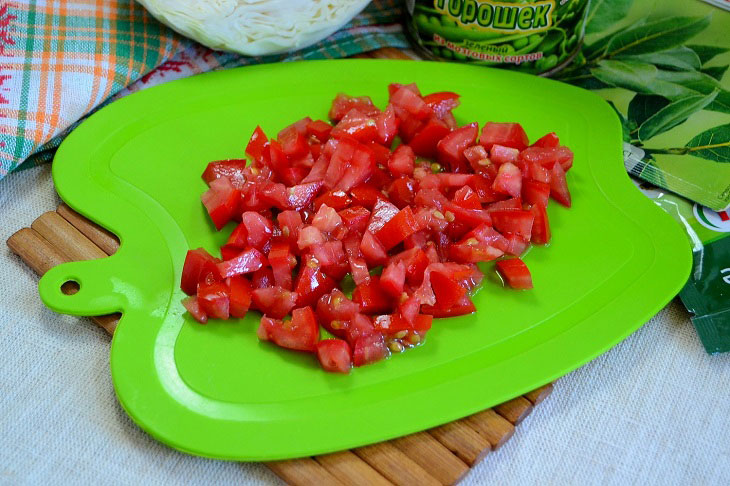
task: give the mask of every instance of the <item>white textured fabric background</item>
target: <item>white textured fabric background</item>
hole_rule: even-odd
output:
[[[281,484],[264,466],[201,459],[176,452],[154,441],[136,427],[117,405],[108,371],[108,336],[88,320],[54,314],[43,306],[36,293],[36,275],[8,250],[4,242],[12,233],[58,203],[50,177],[50,165],[10,175],[0,182],[0,423],[0,484],[259,484]],[[611,351],[559,381],[552,396],[523,423],[505,447],[492,454],[467,477],[463,484],[728,484],[730,480],[730,354],[711,357],[704,352],[682,305],[674,301],[648,324]]]

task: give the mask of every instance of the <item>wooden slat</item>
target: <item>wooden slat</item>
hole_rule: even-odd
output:
[[[314,457],[317,462],[331,473],[335,477],[345,484],[355,486],[389,486],[393,484],[385,478],[368,464],[350,451],[348,450]]]
[[[358,448],[352,451],[379,472],[386,478],[397,485],[416,485],[421,486],[438,485],[442,484],[423,469],[390,442],[384,442]]]
[[[552,393],[554,384],[550,383],[528,393],[524,395],[532,404],[536,406],[548,397]]]
[[[459,420],[429,430],[428,432],[442,444],[468,465],[472,467],[478,463],[487,456],[491,449],[489,442],[477,432],[466,424],[466,420]]]
[[[508,421],[499,415],[492,409],[488,409],[471,416],[466,419],[468,424],[488,440],[493,450],[496,450],[509,440],[514,432],[514,426]]]
[[[64,203],[58,206],[56,212],[59,214],[108,255],[114,254],[119,247],[119,240],[115,235],[103,228],[90,221],[73,210]]]
[[[338,486],[343,484],[317,462],[311,458],[303,458],[299,459],[267,462],[266,465],[278,476],[284,481],[290,485],[295,486]]]
[[[109,256],[66,220],[54,211],[48,211],[35,220],[30,227],[35,230],[71,261],[87,260],[103,258]]]
[[[420,432],[392,440],[391,442],[417,464],[443,484],[450,485],[458,483],[469,471],[469,466],[427,432]]]
[[[527,399],[521,396],[493,407],[496,412],[514,425],[517,425],[533,411],[533,404]]]
[[[30,228],[24,228],[11,235],[7,242],[8,247],[16,254],[32,269],[39,275],[44,275],[47,271],[56,266],[67,261],[67,258],[37,232]]]

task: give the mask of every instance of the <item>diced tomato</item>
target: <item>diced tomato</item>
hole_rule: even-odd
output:
[[[384,200],[385,198],[382,192],[372,185],[368,184],[360,185],[351,189],[350,193],[353,199],[353,203],[358,204],[368,209],[372,209],[379,200]]]
[[[352,277],[357,286],[370,281],[370,277],[368,267],[360,248],[359,234],[350,233],[344,241],[344,247],[348,256],[348,260]]]
[[[325,172],[324,180],[325,186],[329,189],[333,188],[346,172],[349,166],[358,145],[355,141],[348,138],[340,139],[333,153]]]
[[[402,241],[410,235],[421,229],[421,227],[416,220],[410,207],[406,206],[384,224],[375,234],[378,240],[387,251]],[[372,220],[369,228],[373,228]]]
[[[251,281],[252,289],[263,288],[267,288],[275,285],[273,274],[271,267],[262,267],[262,268],[252,273],[251,277]]]
[[[324,204],[338,211],[348,207],[352,202],[352,200],[345,191],[337,190],[331,190],[317,197],[314,202],[314,207],[317,211]]]
[[[377,135],[377,141],[381,144],[388,146],[391,144],[394,138],[397,133],[399,122],[395,114],[393,107],[389,104],[386,108],[386,110],[379,114],[375,119]]]
[[[273,272],[275,284],[287,290],[292,290],[292,262],[293,256],[290,252],[290,247],[288,243],[284,242],[272,243],[268,256],[268,260]]]
[[[203,180],[209,185],[212,181],[221,177],[227,177],[236,189],[241,189],[241,188],[245,182],[245,175],[244,170],[246,166],[246,159],[229,159],[210,162],[206,168],[202,175]]]
[[[322,181],[312,182],[299,184],[287,189],[287,203],[289,208],[300,209],[309,205],[314,199],[322,188],[324,184]]]
[[[398,134],[403,142],[408,143],[414,138],[416,134],[424,128],[428,121],[409,116],[406,113],[402,116],[407,116],[404,118],[399,118]],[[400,113],[404,113],[402,109]],[[397,110],[395,114],[399,114]]]
[[[312,221],[312,225],[321,231],[327,233],[333,232],[336,228],[342,224],[342,220],[336,210],[326,205],[322,205],[315,215]]]
[[[361,337],[355,342],[353,354],[353,364],[357,367],[376,362],[388,357],[389,353],[388,349],[385,344],[382,334],[375,333]]]
[[[294,289],[298,295],[297,306],[315,305],[318,299],[323,295],[330,292],[336,285],[335,280],[323,273],[316,259],[311,256],[303,256],[300,266]]]
[[[442,118],[448,114],[450,114],[453,109],[459,106],[460,102],[459,100],[460,96],[456,93],[450,92],[435,92],[423,97],[423,99],[432,110],[437,117]]]
[[[486,209],[490,212],[501,210],[507,210],[511,209],[518,210],[522,209],[523,206],[521,197],[513,197],[515,198],[506,199],[499,201],[494,202],[488,205]]]
[[[404,110],[417,119],[422,120],[427,118],[434,112],[420,96],[404,86],[392,94],[390,98],[390,103]]]
[[[375,119],[361,112],[357,109],[353,107],[335,126],[331,132],[331,136],[337,138],[350,137],[362,143],[367,143],[375,140],[378,135],[378,132]]]
[[[241,192],[235,189],[228,177],[222,176],[211,181],[210,188],[200,197],[215,227],[219,230],[232,219],[239,209],[239,202],[241,198]]]
[[[278,141],[280,144],[282,150],[290,160],[303,157],[310,151],[307,141],[304,135],[295,130],[292,130],[285,133],[284,136],[280,136]]]
[[[273,227],[270,221],[257,212],[247,211],[242,214],[242,224],[246,229],[247,239],[248,245],[259,250],[263,251],[264,247],[271,239],[273,231]]]
[[[489,162],[488,154],[484,147],[480,145],[474,145],[464,150],[463,154],[475,170],[476,171],[475,163],[478,167],[480,162],[486,160]]]
[[[550,170],[555,163],[559,163],[565,172],[572,166],[573,160],[573,154],[571,150],[566,147],[546,147],[532,146],[522,151],[519,158],[526,163],[531,162],[536,162]]]
[[[466,315],[474,313],[476,309],[472,301],[468,296],[464,296],[458,303],[448,308],[443,308],[437,305],[422,305],[421,310],[424,314],[428,314],[434,317],[439,318],[454,317],[462,315]]]
[[[388,263],[384,269],[380,278],[381,288],[390,295],[395,298],[400,298],[403,292],[406,274],[406,268],[403,262],[399,261]]]
[[[528,210],[500,210],[491,212],[494,228],[503,233],[507,232],[521,235],[524,239],[529,241],[531,236],[531,232],[534,216],[532,212]]]
[[[355,149],[350,166],[335,185],[336,190],[347,191],[365,182],[372,176],[375,170],[375,164],[373,152],[365,146],[361,145]]]
[[[306,183],[324,181],[330,158],[324,154],[320,154],[311,169],[308,175],[303,179],[302,179],[301,183]]]
[[[299,249],[303,250],[314,245],[321,244],[325,242],[325,238],[321,231],[317,227],[313,226],[305,226],[300,229],[298,238],[297,243]]]
[[[550,196],[559,203],[567,207],[571,207],[571,195],[568,188],[564,170],[560,164],[554,164],[550,174],[550,190],[551,188]]]
[[[522,179],[522,175],[520,169],[515,165],[509,162],[501,165],[492,187],[494,191],[509,195],[513,197],[519,197],[521,193]]]
[[[215,264],[218,270],[223,278],[254,272],[267,264],[266,258],[260,251],[255,248],[248,248],[232,259]]]
[[[228,287],[224,283],[217,282],[210,284],[199,284],[197,292],[197,299],[201,309],[205,312],[206,315],[212,318],[223,319],[229,319],[229,312],[230,296]]]
[[[526,180],[531,180],[540,182],[545,183],[549,183],[550,179],[550,171],[537,162],[533,161],[528,161],[525,165],[526,170],[524,175]]]
[[[405,85],[398,83],[390,83],[388,86],[388,90],[389,96],[393,96],[400,88],[405,88],[420,96],[421,94],[419,89],[416,83],[410,83]]]
[[[391,152],[389,148],[380,144],[376,142],[371,142],[370,144],[364,145],[369,149],[373,156],[376,166],[381,165],[386,167],[389,157],[390,159]]]
[[[466,290],[451,278],[442,272],[437,271],[433,271],[430,276],[433,290],[436,297],[436,305],[446,308],[450,308],[460,300],[466,294]]]
[[[309,171],[307,167],[300,166],[296,166],[285,169],[281,176],[282,181],[288,186],[295,186],[301,182],[308,173]],[[311,153],[306,161],[313,163],[313,159],[311,159]],[[298,160],[294,163],[301,164],[305,163],[301,160]]]
[[[259,329],[257,333],[260,338],[265,340],[269,340],[282,347],[295,350],[311,352],[316,352],[319,335],[319,331],[313,311],[310,307],[304,307],[293,310],[291,321],[283,322],[277,319],[273,319],[266,316],[262,317]]]
[[[297,302],[298,294],[277,286],[255,289],[252,293],[252,301],[255,308],[259,310],[264,314],[277,319],[281,319],[291,312]]]
[[[206,323],[208,319],[207,315],[200,305],[196,295],[186,297],[182,300],[182,304],[194,319],[202,324]]]
[[[363,314],[357,314],[352,320],[345,324],[345,337],[348,343],[353,348],[358,340],[362,337],[371,335],[376,332],[371,320],[369,317]]]
[[[340,121],[351,109],[357,109],[363,113],[370,116],[375,116],[380,112],[373,104],[369,96],[353,97],[340,93],[336,97],[333,101],[329,114],[329,118],[335,121]]]
[[[346,263],[345,257],[346,258],[342,242],[338,240],[333,241],[328,241],[321,244],[313,245],[311,249],[313,255],[317,260],[325,271],[329,267],[336,266],[340,263]]]
[[[250,307],[252,295],[252,289],[251,284],[244,276],[234,276],[229,278],[228,283],[230,291],[230,306],[229,310],[232,317],[243,318],[246,314]]]
[[[489,152],[489,159],[493,162],[497,164],[511,163],[515,163],[518,159],[519,154],[519,150],[510,147],[506,147],[498,144],[494,144],[491,148]]]
[[[408,141],[408,145],[416,155],[423,157],[434,158],[437,156],[437,144],[452,131],[443,121],[436,117],[431,117],[426,124],[421,127]]]
[[[254,131],[245,150],[246,154],[255,160],[260,160],[268,147],[268,139],[260,126],[257,126]]]
[[[366,230],[361,241],[359,248],[368,264],[374,266],[384,263],[387,259],[387,255],[386,250],[380,242],[371,232]]]
[[[373,314],[386,313],[393,309],[394,305],[394,301],[383,288],[378,277],[373,276],[368,283],[358,285],[353,292],[353,301],[359,304],[362,312],[368,314]]]
[[[338,213],[345,227],[351,233],[361,234],[366,230],[368,222],[370,218],[370,211],[361,206],[355,206],[343,210]]]
[[[481,203],[491,203],[505,198],[506,196],[500,193],[495,192],[492,188],[492,179],[486,177],[482,174],[475,174],[468,184],[477,194]],[[496,178],[496,171],[495,176]]]
[[[400,209],[401,209],[414,203],[415,191],[417,184],[415,180],[407,176],[404,176],[394,180],[388,188],[388,196],[393,203]]]
[[[403,175],[411,175],[414,169],[415,155],[413,150],[407,145],[401,145],[393,152],[388,162],[388,167],[392,174],[396,177]]]
[[[397,313],[389,315],[382,315],[375,318],[374,325],[376,330],[385,335],[394,334],[403,331],[415,331],[424,332],[431,329],[433,316],[420,314],[415,316],[413,320],[409,321]]]
[[[453,202],[466,209],[477,209],[481,210],[482,208],[480,200],[476,192],[467,185],[464,185],[454,193],[454,197]]]
[[[529,243],[529,240],[525,240],[522,236],[512,233],[504,233],[504,237],[506,238],[507,242],[505,253],[515,256],[521,256],[525,251]]]
[[[368,226],[368,231],[372,233],[376,233],[399,212],[397,207],[384,199],[378,199],[374,206]]]
[[[503,146],[510,147],[520,150],[524,150],[529,144],[529,140],[522,126],[518,123],[503,123],[487,122],[483,129],[479,142],[488,152],[495,143]]]
[[[198,284],[200,280],[206,263],[215,265],[218,260],[202,248],[193,250],[188,250],[183,266],[181,278],[181,288],[187,295],[193,295],[196,293]]]
[[[451,132],[438,142],[437,149],[439,162],[450,168],[450,171],[455,172],[465,171],[468,166],[468,162],[463,152],[474,143],[478,134],[479,129],[477,123],[472,123],[461,127]]]
[[[549,184],[532,180],[526,179],[522,181],[522,198],[526,204],[532,205],[539,204],[546,207],[549,201],[550,192],[550,188]]]
[[[341,290],[335,289],[329,293],[322,296],[317,303],[317,314],[321,322],[329,323],[334,320],[343,321],[352,321],[360,311],[360,306],[355,302],[347,298]]]
[[[222,260],[229,260],[234,258],[244,250],[246,245],[245,244],[241,246],[237,245],[230,244],[226,244],[221,247],[220,251]]]
[[[301,216],[298,211],[290,210],[283,211],[277,215],[277,221],[282,232],[282,236],[287,240],[290,246],[296,245],[299,234],[299,230],[303,225]]]
[[[554,132],[550,132],[537,140],[533,144],[533,146],[541,147],[546,148],[551,148],[558,147],[560,144],[558,136]]]
[[[325,143],[329,137],[331,131],[333,127],[328,123],[322,120],[316,120],[308,123],[307,128],[307,134],[314,137],[322,143]]]
[[[506,284],[515,289],[529,289],[533,288],[532,278],[528,268],[522,260],[518,258],[511,258],[513,259],[502,260],[496,263],[497,270],[504,280]]]
[[[352,358],[350,348],[346,341],[339,339],[327,339],[318,342],[316,347],[317,357],[323,369],[330,372],[349,373],[352,365],[351,360]]]
[[[540,204],[539,203],[533,205],[530,209],[534,216],[533,227],[532,225],[531,241],[536,244],[548,244],[551,238],[551,231],[549,223],[549,220],[545,205]]]

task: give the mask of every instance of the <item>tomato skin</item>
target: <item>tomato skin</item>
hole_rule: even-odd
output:
[[[436,297],[436,305],[445,308],[450,308],[460,300],[466,294],[466,290],[444,273],[437,271],[433,271],[430,276],[433,290]]]
[[[367,209],[372,210],[377,202],[377,201],[385,199],[381,191],[372,185],[368,184],[360,185],[351,189],[350,193],[353,199],[353,203],[363,206]]]
[[[374,141],[378,135],[378,131],[375,119],[369,116],[355,108],[353,108],[339,121],[332,130],[330,135],[335,138],[350,137],[362,143],[366,143]]]
[[[410,206],[406,206],[384,224],[374,235],[382,245],[385,250],[389,250],[401,242],[407,237],[421,229],[421,227],[416,220]]]
[[[229,311],[230,295],[228,287],[224,283],[217,282],[210,284],[198,284],[197,299],[201,309],[211,318],[224,319],[229,319]]]
[[[390,103],[397,107],[402,109],[415,118],[421,120],[428,118],[433,112],[432,110],[420,96],[409,89],[403,86],[390,96]]]
[[[183,305],[193,318],[197,321],[202,324],[206,323],[208,319],[207,315],[200,305],[197,297],[193,295],[187,297],[182,300]]]
[[[546,210],[546,206],[538,203],[533,205],[530,209],[534,216],[533,226],[532,227],[531,242],[537,244],[546,244],[550,242],[551,236],[551,232],[548,215]]]
[[[361,337],[355,342],[353,354],[353,364],[357,367],[373,363],[381,360],[389,356],[389,351],[386,346],[382,334],[375,333]]]
[[[257,333],[260,339],[272,341],[278,346],[299,351],[312,352],[316,352],[319,334],[319,330],[313,313],[311,307],[296,308],[292,313],[292,318],[290,322],[285,323],[278,319],[263,316]]]
[[[366,314],[377,314],[390,312],[394,307],[394,303],[392,299],[382,287],[380,283],[380,278],[376,276],[372,276],[369,282],[357,286],[353,293],[353,301],[359,304],[362,312]]]
[[[339,339],[327,339],[318,342],[316,347],[317,357],[322,367],[325,371],[343,373],[349,373],[352,366],[352,358],[350,348],[346,341]]]
[[[261,127],[257,125],[249,141],[245,150],[245,153],[255,160],[260,160],[268,147],[268,139]]]
[[[345,191],[337,190],[331,190],[321,195],[314,200],[314,209],[317,210],[324,204],[338,211],[347,208],[352,202],[352,200]]]
[[[228,278],[228,286],[230,290],[230,314],[232,317],[243,318],[249,310],[251,304],[252,292],[251,283],[244,276],[236,276]]]
[[[287,198],[287,208],[300,209],[310,205],[322,188],[324,184],[323,181],[314,181],[316,182],[302,183],[288,188],[286,196]]]
[[[211,181],[209,189],[201,196],[201,200],[206,208],[210,218],[218,231],[227,223],[231,220],[238,211],[241,198],[241,193],[232,184],[228,177],[223,176]]]
[[[451,132],[451,128],[446,125],[442,120],[436,117],[431,117],[426,124],[421,127],[408,141],[408,145],[416,155],[429,158],[436,158],[438,153],[437,148],[438,143]]]
[[[240,253],[235,258],[215,264],[220,274],[224,278],[242,274],[255,272],[268,263],[265,256],[261,252],[255,248],[248,248]]]
[[[528,268],[520,258],[511,258],[513,259],[502,260],[496,263],[497,270],[504,280],[506,284],[515,289],[523,290],[533,288],[532,278]]]
[[[391,262],[396,261],[404,262],[406,273],[406,280],[409,285],[415,286],[420,285],[423,279],[423,273],[430,262],[424,251],[419,248],[413,248],[404,251],[391,258]]]
[[[491,150],[492,146],[496,144],[517,149],[521,151],[528,147],[529,140],[524,130],[520,124],[516,123],[503,123],[487,122],[483,129],[479,142],[487,151]]]
[[[550,132],[537,140],[531,145],[534,146],[546,148],[550,148],[559,147],[560,143],[558,136],[554,132]]]
[[[383,199],[378,199],[373,208],[367,230],[371,233],[375,234],[400,211],[398,208],[390,202]]]
[[[468,166],[468,162],[463,153],[466,149],[474,144],[479,131],[478,124],[475,122],[463,126],[451,132],[438,142],[437,146],[438,158],[439,162],[443,165],[450,168],[450,172],[465,172]]]
[[[355,206],[342,210],[338,213],[343,223],[344,227],[348,229],[348,233],[357,234],[362,234],[366,230],[368,222],[370,218],[370,211],[361,206]]]
[[[206,263],[215,265],[218,260],[201,247],[193,250],[188,250],[183,266],[181,278],[181,289],[188,295],[194,295],[197,291],[198,282],[200,281],[203,270]]]
[[[539,204],[546,207],[549,201],[550,193],[550,186],[546,183],[525,179],[522,183],[522,198],[525,203],[531,205]]]

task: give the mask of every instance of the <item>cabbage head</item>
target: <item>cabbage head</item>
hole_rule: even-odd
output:
[[[301,49],[317,42],[339,29],[361,11],[369,2],[365,0],[137,0],[156,18],[178,32],[216,50],[226,50],[252,56],[280,53]]]

